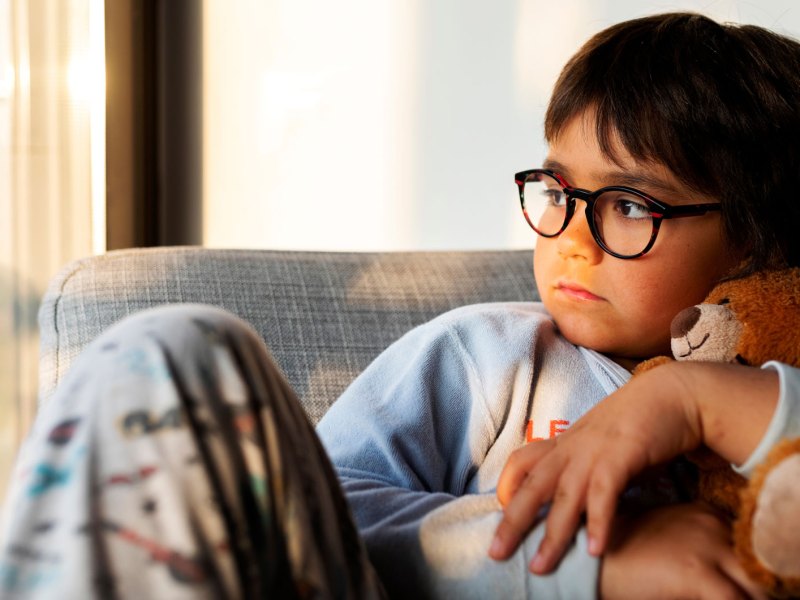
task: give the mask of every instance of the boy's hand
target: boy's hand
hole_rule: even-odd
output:
[[[581,515],[586,510],[590,553],[600,555],[606,547],[617,498],[631,478],[647,467],[665,462],[703,443],[730,462],[741,464],[757,445],[772,417],[779,393],[778,374],[769,370],[717,363],[669,363],[640,374],[596,406],[564,433],[552,440],[531,443],[512,454],[500,477],[497,494],[505,511],[489,553],[496,560],[510,556],[533,525],[542,506],[551,501],[545,535],[530,568],[535,573],[547,573],[556,566],[577,529]]]
[[[659,598],[767,598],[766,594],[747,577],[732,550],[730,527],[709,509],[697,504],[685,504],[651,511],[641,517],[616,523],[608,551],[603,559],[600,578],[600,594],[603,599],[612,600]]]
[[[599,556],[606,546],[618,497],[630,479],[645,468],[665,461],[698,445],[701,440],[700,422],[691,402],[683,402],[688,397],[681,378],[668,372],[673,365],[666,365],[641,374],[597,405],[569,429],[554,439],[531,443],[513,453],[502,472],[496,493],[504,509],[504,515],[489,553],[492,558],[504,559],[510,556],[534,524],[543,505],[551,501],[544,538],[529,568],[536,574],[547,573],[555,567],[572,539],[582,514],[586,509],[589,552]]]

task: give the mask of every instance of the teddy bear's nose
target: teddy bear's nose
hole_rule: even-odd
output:
[[[672,338],[680,338],[686,335],[698,321],[701,315],[701,311],[696,305],[680,311],[673,319],[671,323],[670,333]]]

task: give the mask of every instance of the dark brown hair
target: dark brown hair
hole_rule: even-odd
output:
[[[798,242],[800,235],[800,43],[757,26],[721,24],[698,14],[673,13],[640,18],[615,25],[593,36],[566,65],[557,82],[546,114],[545,137],[552,141],[571,119],[593,108],[596,115],[596,131],[602,151],[612,160],[615,135],[636,160],[658,162],[668,167],[686,186],[721,201],[725,234],[730,246],[748,253],[747,272],[763,268],[800,265]]]

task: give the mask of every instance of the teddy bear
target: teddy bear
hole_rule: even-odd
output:
[[[699,449],[688,456],[697,465],[699,474],[698,496],[735,518],[733,532],[735,550],[748,574],[773,597],[800,597],[800,438],[784,440],[774,448],[748,481],[733,470],[728,463],[707,449]],[[742,278],[725,281],[717,285],[701,304],[690,307],[676,315],[671,324],[671,346],[673,357],[657,357],[644,362],[636,368],[633,375],[671,360],[730,362],[758,366],[770,360],[777,360],[800,368],[800,268],[758,272]]]

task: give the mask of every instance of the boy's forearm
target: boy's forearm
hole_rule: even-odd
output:
[[[666,374],[685,394],[687,412],[694,420],[704,444],[731,463],[741,465],[755,449],[768,427],[778,401],[780,390],[778,375],[775,371],[737,365],[710,363],[684,363],[665,364]]]

